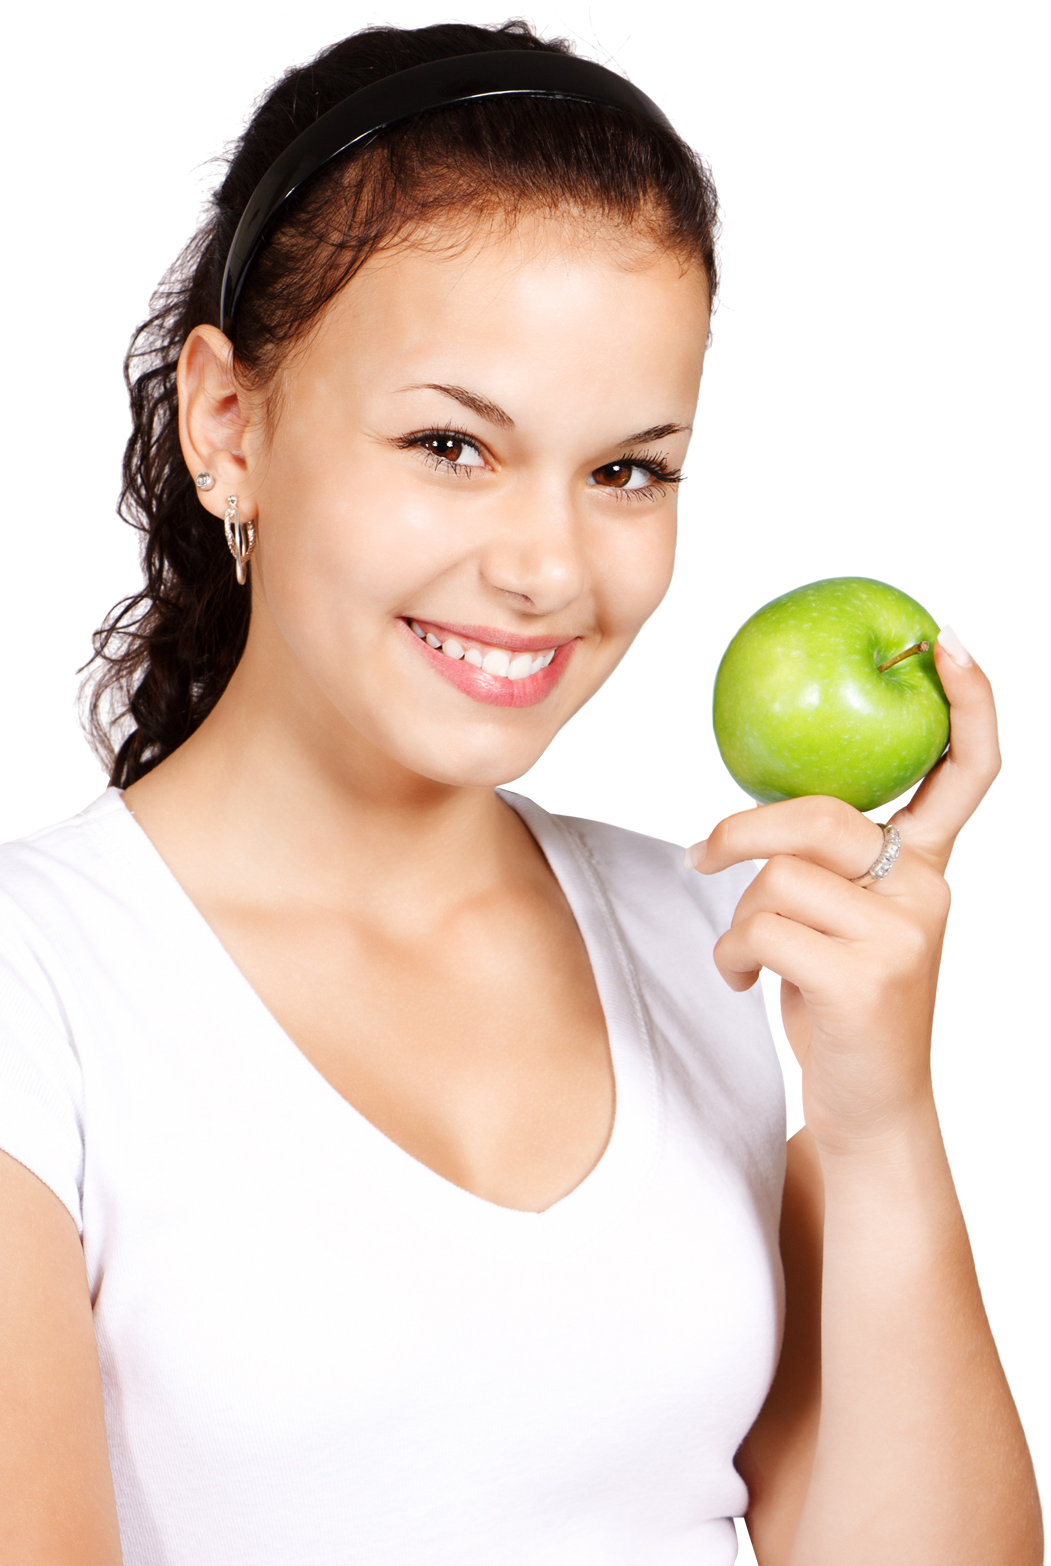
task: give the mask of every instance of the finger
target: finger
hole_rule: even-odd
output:
[[[758,859],[768,860],[777,855],[795,855],[851,880],[864,874],[883,849],[882,829],[845,802],[825,796],[807,796],[741,812],[721,821],[704,844],[696,844],[689,852],[694,867],[706,874],[722,870],[733,864]]]
[[[881,930],[890,915],[885,899],[872,897],[868,892],[837,874],[806,860],[786,855],[777,855],[770,859],[740,898],[732,921],[735,926],[762,912],[774,913],[832,937],[848,941],[868,939]]]
[[[754,985],[762,968],[766,967],[798,987],[805,994],[835,982],[834,970],[847,955],[849,949],[806,926],[772,912],[761,911],[734,925],[717,941],[713,955],[716,967],[731,989],[742,992]]]
[[[941,633],[934,649],[937,670],[950,705],[950,749],[916,792],[908,806],[892,818],[909,844],[927,852],[943,868],[956,836],[983,797],[1001,768],[995,706],[989,681],[948,626]]]

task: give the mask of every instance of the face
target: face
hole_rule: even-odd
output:
[[[238,495],[243,515],[256,517],[259,542],[251,563],[252,621],[240,690],[257,690],[333,743],[369,748],[402,769],[445,784],[497,784],[520,776],[609,675],[666,591],[673,564],[677,483],[694,415],[708,326],[708,297],[703,271],[593,225],[589,230],[537,219],[470,242],[407,246],[370,261],[327,311],[316,332],[282,369],[268,424],[251,406],[230,473],[221,454],[202,451]]]

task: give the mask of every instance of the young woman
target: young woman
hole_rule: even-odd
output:
[[[714,194],[705,172],[646,98],[518,25],[358,34],[277,84],[238,146],[208,222],[171,275],[130,356],[135,427],[124,470],[130,514],[143,531],[147,585],[101,632],[95,731],[110,748],[113,788],[75,820],[5,849],[0,860],[0,1558],[27,1566],[346,1566],[346,1562],[597,1566],[731,1563],[744,1508],[761,1566],[1037,1566],[1040,1519],[1027,1451],[984,1315],[931,1097],[928,1049],[951,845],[998,769],[994,707],[985,677],[948,630],[936,658],[952,708],[952,750],[897,821],[901,857],[877,880],[885,836],[864,816],[828,798],[790,801],[727,818],[690,852],[590,822],[561,820],[495,787],[522,774],[610,673],[668,587],[676,508],[715,290]],[[807,1126],[785,1151],[781,1082],[754,981],[764,964],[783,976],[787,1031],[803,1065]]]

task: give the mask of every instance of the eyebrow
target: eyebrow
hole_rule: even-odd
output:
[[[692,430],[692,426],[672,423],[666,423],[653,426],[631,435],[624,437],[621,444],[625,446],[632,446],[659,441],[677,433],[687,433]]]
[[[509,414],[486,397],[459,386],[434,383],[422,383],[417,385],[400,388],[401,392],[419,389],[432,390],[451,398],[490,423],[503,428],[514,429],[514,421]]]
[[[432,390],[449,397],[487,421],[502,428],[514,429],[514,421],[509,414],[489,399],[460,386],[437,383],[419,383],[415,385],[399,388],[402,392],[419,389]],[[673,423],[665,423],[652,426],[623,438],[619,444],[626,446],[635,446],[659,441],[672,435],[692,431],[692,426]]]

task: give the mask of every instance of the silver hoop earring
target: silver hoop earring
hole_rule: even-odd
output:
[[[215,484],[215,479],[210,473],[203,471],[196,475],[195,480],[196,487],[200,490],[204,491],[211,490]]]
[[[234,560],[237,580],[240,585],[245,585],[247,578],[247,563],[253,553],[256,542],[256,529],[254,521],[250,519],[241,520],[236,495],[230,495],[227,500],[227,506],[224,518],[224,526],[227,543]]]

